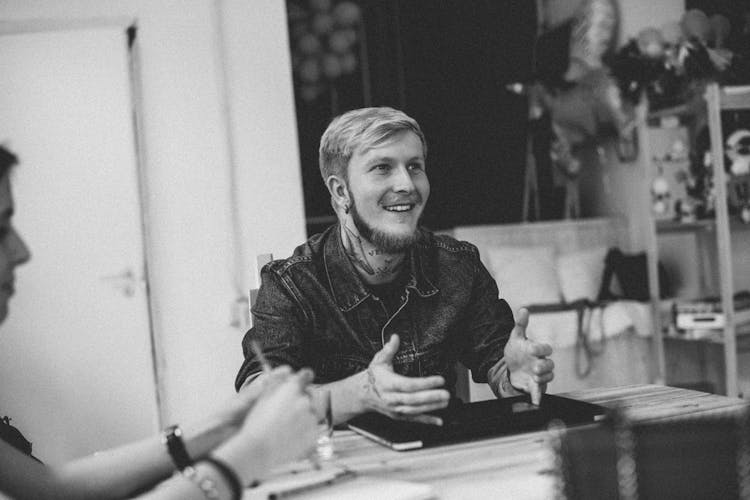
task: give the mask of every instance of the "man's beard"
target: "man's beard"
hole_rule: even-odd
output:
[[[410,249],[420,238],[420,234],[419,230],[415,230],[412,234],[406,235],[394,235],[378,229],[372,226],[360,216],[356,208],[356,204],[352,201],[350,209],[350,213],[354,224],[361,237],[367,240],[384,253],[394,254],[404,252]]]

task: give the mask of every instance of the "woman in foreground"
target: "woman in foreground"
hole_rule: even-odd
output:
[[[181,427],[173,426],[165,430],[161,435],[78,459],[60,466],[46,466],[0,439],[0,493],[19,499],[106,499],[110,498],[189,499],[240,499],[244,487],[258,482],[276,466],[305,455],[315,445],[316,423],[306,389],[313,377],[309,369],[294,373],[286,366],[274,370],[263,384],[255,390],[245,391],[235,396],[221,408],[199,422]],[[14,155],[0,146],[0,323],[7,317],[9,299],[13,292],[14,269],[29,260],[31,254],[11,222],[14,209],[9,172],[17,160]]]

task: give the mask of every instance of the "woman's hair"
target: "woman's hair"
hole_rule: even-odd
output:
[[[405,131],[414,132],[419,138],[423,147],[423,155],[426,159],[427,149],[425,137],[420,127],[416,121],[401,111],[388,107],[371,107],[353,110],[345,113],[333,119],[322,136],[319,151],[319,166],[324,182],[332,175],[337,175],[346,181],[348,164],[354,152],[363,152],[386,141],[396,134]]]
[[[11,168],[18,163],[18,159],[15,154],[14,154],[3,146],[0,144],[0,179],[5,178],[8,174]]]

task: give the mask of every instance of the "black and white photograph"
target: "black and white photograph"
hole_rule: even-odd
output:
[[[750,0],[0,0],[0,499],[343,500],[750,499]]]

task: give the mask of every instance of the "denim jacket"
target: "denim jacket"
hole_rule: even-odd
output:
[[[408,376],[443,375],[446,380],[446,388],[455,394],[455,361],[460,361],[470,369],[475,382],[487,382],[487,371],[500,360],[514,322],[512,313],[507,303],[499,297],[497,285],[481,262],[477,248],[472,244],[422,230],[420,239],[409,255],[410,274],[398,309],[391,315],[378,298],[370,293],[347,256],[340,235],[340,226],[336,224],[297,247],[290,258],[269,263],[261,271],[262,282],[253,310],[254,326],[246,333],[242,343],[245,359],[236,378],[236,389],[240,388],[247,377],[260,372],[262,368],[250,347],[251,340],[257,340],[272,365],[288,364],[295,369],[310,367],[315,371],[315,383],[327,383],[342,379],[366,369],[375,354],[393,334],[399,334],[401,345],[394,359],[394,372]]]

